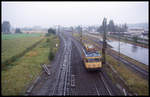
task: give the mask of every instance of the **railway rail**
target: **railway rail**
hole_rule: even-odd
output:
[[[131,62],[130,62],[124,58],[118,56],[118,54],[117,56],[115,52],[114,54],[110,48],[109,47],[106,51],[107,54],[111,56],[117,60],[118,60],[124,64],[126,65],[124,66],[126,66],[130,69],[136,73],[138,73],[142,78],[147,79],[149,78],[149,74],[148,76],[149,72],[140,67],[135,64]],[[88,39],[96,43],[97,44],[99,44],[95,46],[98,47],[100,49],[102,49],[102,43],[104,42],[102,42],[98,39],[93,38],[89,36]]]
[[[64,46],[65,44],[64,49],[63,56],[64,54],[64,60],[62,64],[59,69],[59,73],[57,79],[57,81],[53,89],[53,92],[48,95],[62,95],[66,96],[64,95],[69,95],[70,81],[71,76],[70,71],[70,63],[72,62],[70,62],[72,46],[71,42],[68,37],[68,40],[66,40],[63,38],[62,38],[64,42]]]
[[[45,95],[52,96],[57,95],[57,96],[76,95],[118,95],[122,95],[115,87],[115,89],[111,87],[116,85],[110,85],[110,80],[101,72],[94,72],[96,73],[87,72],[82,62],[81,51],[82,45],[76,40],[72,37],[68,36],[67,34],[63,33],[64,34],[60,34],[59,36],[61,40],[61,46],[58,53],[59,53],[58,56],[55,57],[55,61],[51,63],[52,65],[48,68],[50,72],[50,73],[49,77],[45,72],[41,77],[41,79],[35,88],[32,90],[31,95]]]
[[[148,79],[148,72],[140,67],[128,61],[121,57],[120,57],[114,53],[111,53],[113,52],[109,49],[108,51],[107,49],[107,54],[111,56],[117,60],[118,60],[124,64],[129,68],[136,72],[137,73],[141,75],[141,77],[145,78],[143,79]],[[99,47],[101,50],[101,47],[102,43],[97,40],[91,38],[89,39],[100,45]]]
[[[62,34],[59,35],[60,41],[60,47],[54,59],[55,60],[51,62],[51,65],[47,65],[49,72],[50,70],[50,75],[48,76],[45,72],[40,75],[40,79],[37,83],[33,88],[29,94],[30,95],[49,95],[47,96],[54,95],[69,95],[70,81],[70,70],[71,72],[70,67],[71,62],[69,61],[72,59],[70,59],[72,48],[72,43],[69,39],[69,38],[66,37]]]
[[[97,75],[97,79],[95,79],[93,83],[95,83],[95,89],[97,93],[98,96],[104,95],[108,95],[112,96],[112,93],[109,86],[107,85],[106,80],[102,74],[103,73],[98,73]]]
[[[112,88],[112,84],[111,86],[107,83],[109,79],[106,79],[106,75],[103,74],[104,71],[102,71],[100,72],[91,73],[93,72],[88,73],[86,72],[88,74],[83,75],[81,73],[83,73],[84,72],[79,73],[79,74],[77,73],[76,72],[76,76],[88,76],[88,79],[86,80],[91,79],[93,84],[92,84],[91,88],[92,86],[94,90],[92,91],[94,92],[88,95],[97,95],[95,96],[104,95],[123,95],[125,94],[121,94],[121,92],[115,87],[116,88]],[[81,59],[81,50],[83,48],[81,44],[75,39],[74,38],[73,36],[72,39],[72,40],[78,51],[79,52],[78,57],[80,57],[79,59]],[[83,64],[79,64],[82,66],[83,66]],[[77,77],[76,80],[79,80]],[[70,37],[72,36],[67,36]],[[90,82],[89,84],[91,84]],[[86,85],[86,82],[85,83]],[[115,90],[112,90],[113,89]],[[117,90],[119,91],[116,91]]]

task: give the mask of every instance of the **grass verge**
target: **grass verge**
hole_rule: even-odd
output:
[[[108,55],[106,55],[106,61],[112,65],[119,74],[126,82],[130,90],[132,90],[132,92],[137,93],[139,95],[145,95],[145,96],[149,95],[149,89],[148,80],[146,80],[140,77],[136,74],[134,73],[125,66],[125,64],[121,63],[120,63],[112,57]],[[118,66],[117,64],[119,63],[120,65]],[[113,79],[113,76],[110,77]]]

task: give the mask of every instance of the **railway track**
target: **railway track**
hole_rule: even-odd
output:
[[[121,57],[120,57],[117,55],[113,53],[109,50],[108,49],[106,53],[111,56],[117,60],[118,60],[124,64],[130,69],[139,74],[142,78],[147,79],[148,79],[148,72],[147,71],[132,63],[128,61]],[[97,40],[90,38],[90,40],[91,40],[100,45],[100,46],[98,47],[101,49],[101,47],[99,47],[103,45],[102,44],[102,42],[100,42]]]
[[[32,92],[31,95],[45,95],[52,96],[56,95],[57,96],[76,95],[118,95],[120,95],[116,93],[119,92],[116,90],[118,89],[114,89],[107,83],[108,81],[105,76],[100,73],[91,73],[87,72],[83,65],[81,61],[81,51],[82,45],[76,40],[71,37],[64,34],[59,35],[59,36],[61,40],[61,45],[58,56],[56,56],[54,63],[52,62],[51,68],[48,68],[50,72],[50,74],[48,77],[46,74],[41,76],[43,77],[41,79],[39,82]],[[117,91],[118,92],[115,92],[113,91]]]
[[[65,36],[61,34],[59,35],[60,41],[60,47],[54,59],[54,61],[52,61],[50,67],[48,64],[48,68],[50,72],[50,74],[48,77],[46,73],[44,73],[40,76],[40,80],[39,80],[37,85],[35,86],[34,87],[29,95],[45,95],[49,96],[56,95],[67,95],[69,94],[70,80],[70,63],[71,65],[70,59],[72,48],[72,43],[68,38],[64,37]]]
[[[102,71],[101,73],[97,73],[97,78],[92,82],[95,83],[95,89],[97,93],[98,96],[108,95],[112,96],[113,95],[111,89],[110,91],[110,87],[107,85],[106,80],[102,74]]]
[[[74,94],[79,95],[93,95],[97,96],[104,95],[111,95],[109,96],[116,95],[124,95],[119,92],[121,91],[115,91],[118,90],[118,89],[110,87],[110,85],[106,82],[108,82],[108,78],[107,80],[105,76],[107,76],[103,74],[104,71],[92,73],[93,72],[87,72],[84,67],[82,63],[79,62],[77,63],[80,64],[80,66],[83,66],[79,68],[79,66],[78,64],[78,70],[79,70],[78,73],[75,69],[76,73],[74,74],[76,77],[75,79],[77,82],[74,83],[76,83],[78,88],[79,89],[75,90],[76,93]],[[77,51],[76,52],[78,51],[79,52],[78,56],[78,60],[82,61],[80,60],[82,59],[81,57],[81,48],[83,48],[81,44],[79,43],[78,42],[78,41],[73,38],[75,37],[72,37],[73,44],[75,45]],[[83,86],[78,85],[78,82],[77,79],[78,80],[82,80],[82,78],[88,79],[87,80],[87,81],[85,80],[84,84],[88,86],[85,87],[84,85],[84,88],[82,88]],[[88,88],[86,89],[83,89],[85,88],[87,87]],[[79,82],[82,83],[82,82],[83,81]],[[89,91],[90,90],[86,90],[89,89],[91,90]],[[70,35],[69,37],[71,37]],[[74,56],[76,56],[75,54]],[[111,86],[113,86],[112,84]],[[112,90],[113,89],[115,90]],[[85,94],[86,93],[88,94]]]
[[[71,58],[70,60],[71,57],[72,43],[68,37],[68,40],[67,40],[63,38],[62,38],[64,42],[64,53],[63,51],[64,59],[62,65],[60,67],[58,72],[60,73],[58,74],[56,83],[53,89],[53,92],[48,95],[62,95],[66,96],[64,95],[69,95],[70,81],[71,76],[70,73],[70,62]]]

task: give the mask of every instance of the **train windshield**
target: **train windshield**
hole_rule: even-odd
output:
[[[100,62],[100,60],[101,59],[97,58],[92,59],[94,58],[90,59],[87,59],[87,62]]]
[[[88,57],[94,57],[101,56],[99,52],[87,52],[86,55]]]

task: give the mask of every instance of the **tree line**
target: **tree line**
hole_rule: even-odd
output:
[[[11,29],[11,26],[9,21],[3,21],[2,26],[1,24],[2,29],[2,33],[5,34],[11,34],[12,33],[10,29]],[[21,29],[20,28],[16,28],[15,31],[15,33],[22,33]]]
[[[106,29],[107,32],[127,32],[128,28],[126,23],[121,25],[115,25],[113,20],[110,20],[108,24],[105,26],[107,26]],[[98,32],[103,33],[103,26],[101,25],[97,30]]]

